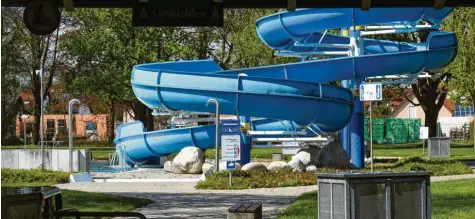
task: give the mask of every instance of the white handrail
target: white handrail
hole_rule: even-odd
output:
[[[253,142],[292,142],[296,141],[301,142],[313,142],[328,141],[328,139],[327,138],[317,137],[305,137],[303,138],[252,138]]]
[[[305,135],[308,133],[304,130],[305,131],[254,131],[250,130],[249,129],[248,134],[253,135]]]

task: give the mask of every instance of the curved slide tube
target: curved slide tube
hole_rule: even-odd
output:
[[[127,155],[126,160],[128,164],[140,164],[154,157],[167,155],[171,153],[179,151],[186,146],[195,146],[204,149],[213,149],[215,146],[215,124],[210,125],[198,126],[190,128],[183,128],[146,132],[142,122],[138,121],[134,121],[118,126],[116,138],[114,142],[120,151]],[[301,126],[289,121],[282,121],[270,119],[258,119],[251,121],[251,129],[258,131],[283,131],[281,130],[294,131],[301,130]],[[314,125],[311,125],[306,132],[307,134],[302,136],[316,136]],[[289,137],[287,136],[272,136],[275,137]]]
[[[349,121],[353,106],[353,95],[348,89],[321,83],[333,81],[396,74],[417,74],[424,70],[437,69],[447,65],[455,58],[457,51],[457,41],[454,34],[436,31],[430,33],[426,43],[399,43],[388,41],[365,39],[362,56],[338,58],[234,70],[222,70],[213,60],[183,61],[136,65],[133,70],[131,79],[133,90],[138,99],[152,109],[183,110],[197,112],[214,113],[214,106],[205,106],[209,98],[218,99],[222,114],[271,118],[253,121],[251,126],[253,130],[294,130],[308,127],[319,132],[333,132],[341,130]],[[365,13],[357,9],[305,9],[271,15],[257,21],[256,26],[260,39],[272,49],[302,53],[329,50],[308,46],[313,43],[349,44],[350,40],[346,37],[322,33],[321,30],[369,24],[416,25],[422,18],[438,25],[453,9],[436,10],[429,8],[397,8],[393,9],[373,9]],[[126,154],[128,163],[141,163],[150,158],[176,152],[187,146],[196,146],[203,149],[214,148],[215,125],[145,132],[141,122],[131,122],[118,127],[116,141],[119,149]]]

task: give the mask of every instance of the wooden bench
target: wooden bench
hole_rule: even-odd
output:
[[[235,205],[228,209],[228,219],[262,219],[262,204],[260,203],[238,203],[240,204],[235,204]]]

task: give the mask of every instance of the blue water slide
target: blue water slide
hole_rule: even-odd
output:
[[[420,20],[424,19],[437,24],[447,17],[452,12],[453,8],[445,8],[441,10],[437,10],[432,8],[375,8],[368,11],[362,11],[361,9],[343,8],[337,8],[333,9],[302,9],[291,13],[287,12],[278,13],[267,16],[260,19],[256,22],[257,33],[261,40],[272,49],[285,49],[297,42],[306,40],[312,37],[316,32],[324,30],[343,28],[361,25],[378,24],[396,24],[413,25],[417,24]]]
[[[457,51],[457,39],[453,33],[434,31],[429,34],[426,42],[417,43],[364,39],[363,55],[355,57],[345,57],[242,69],[224,70],[212,60],[185,61],[156,63],[136,65],[133,69],[131,81],[133,90],[138,99],[151,109],[165,108],[172,111],[179,110],[208,113],[214,113],[214,106],[205,106],[210,97],[219,100],[221,113],[226,114],[264,118],[251,121],[251,129],[260,131],[265,130],[285,131],[307,129],[307,135],[311,136],[316,133],[337,132],[347,125],[353,111],[353,97],[350,90],[324,83],[332,81],[396,74],[417,74],[425,70],[432,70],[446,66],[455,58]],[[451,8],[440,10],[429,8],[377,8],[364,12],[358,9],[343,9],[304,9],[293,12],[283,12],[261,18],[256,23],[257,32],[261,40],[268,46],[277,51],[287,51],[301,54],[330,50],[313,45],[318,43],[335,44],[349,44],[351,40],[347,37],[327,34],[323,30],[349,27],[359,25],[382,24],[414,26],[424,19],[436,26],[452,12]],[[141,122],[131,122],[118,127],[115,141],[119,150],[127,155],[127,163],[138,164],[150,158],[180,151],[185,146],[195,146],[205,149],[214,147],[215,129],[214,125],[146,132]],[[345,48],[335,49],[331,51],[345,51]]]
[[[183,128],[146,132],[143,123],[139,121],[128,122],[117,127],[117,135],[114,141],[118,148],[123,154],[127,154],[126,161],[130,164],[140,164],[154,157],[167,155],[178,151],[187,146],[195,146],[204,149],[210,149],[215,147],[215,124],[210,125],[198,126],[190,128]],[[272,119],[257,119],[251,121],[251,130],[260,131],[301,131],[302,127],[293,122],[287,121],[283,121]],[[305,135],[294,135],[303,137],[316,136],[314,124],[307,128]],[[272,137],[291,137],[286,134]]]

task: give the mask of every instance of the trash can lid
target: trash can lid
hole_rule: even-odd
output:
[[[424,171],[401,171],[397,172],[339,172],[321,173],[317,173],[317,178],[371,178],[377,178],[398,177],[402,177],[421,176],[428,177],[430,176],[430,172]]]

